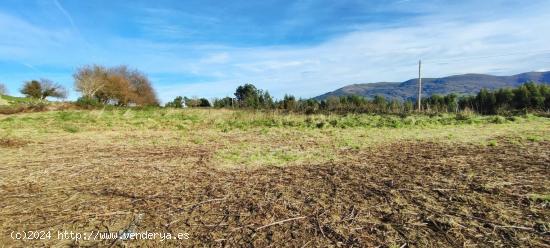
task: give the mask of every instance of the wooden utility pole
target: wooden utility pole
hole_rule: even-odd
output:
[[[421,68],[421,60],[419,60],[418,77],[418,111],[421,111],[422,109],[421,101],[422,93],[422,85]]]

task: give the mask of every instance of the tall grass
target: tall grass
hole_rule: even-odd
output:
[[[354,128],[401,128],[442,126],[447,125],[498,124],[522,121],[531,118],[543,118],[531,116],[512,117],[492,116],[444,114],[430,116],[426,115],[384,115],[362,114],[332,115],[316,114],[318,115],[284,114],[268,112],[238,110],[210,109],[172,109],[150,108],[139,109],[125,108],[108,108],[97,110],[70,110],[20,114],[0,117],[0,128],[29,128],[71,131],[69,132],[92,130],[127,130],[142,129],[165,130],[190,130],[198,128],[214,128],[222,131],[255,129],[276,128],[322,129],[335,128],[339,129]]]

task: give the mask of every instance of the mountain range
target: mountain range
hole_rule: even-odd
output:
[[[459,95],[471,94],[475,94],[483,88],[491,90],[508,87],[516,87],[524,83],[532,81],[542,83],[550,83],[550,71],[545,72],[530,72],[509,76],[497,76],[482,74],[469,74],[457,75],[439,78],[422,78],[422,96],[429,96],[436,94],[447,95],[445,94],[455,93]],[[372,98],[377,95],[385,96],[388,99],[397,99],[401,100],[410,99],[416,99],[418,88],[418,79],[411,79],[404,82],[384,82],[372,83],[352,84],[313,98],[320,101],[332,96],[337,96],[357,95]]]

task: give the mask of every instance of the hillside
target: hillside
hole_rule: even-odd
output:
[[[447,94],[451,93],[462,94],[476,94],[481,88],[494,89],[509,87],[516,87],[526,82],[533,81],[550,83],[550,71],[548,72],[531,72],[519,74],[511,76],[497,76],[481,74],[468,74],[458,75],[440,78],[423,78],[423,96],[429,96],[435,94]],[[382,82],[374,83],[352,84],[328,93],[316,97],[313,99],[322,100],[332,96],[359,95],[371,98],[377,95],[381,95],[390,99],[402,99],[415,98],[417,93],[417,83],[418,79],[411,79],[404,82]]]
[[[38,100],[30,98],[24,97],[20,97],[5,95],[0,95],[0,105],[9,105],[26,103],[30,103],[39,101],[46,102],[48,101],[46,100]]]
[[[9,102],[8,101],[4,99],[3,95],[0,95],[0,106],[5,105],[9,105]]]

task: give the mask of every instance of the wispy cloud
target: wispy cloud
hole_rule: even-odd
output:
[[[71,35],[69,30],[63,29],[46,29],[39,27],[17,17],[0,12],[0,38],[0,58],[3,59],[15,60],[20,59],[37,59],[41,55],[50,51],[44,50],[44,48],[55,49],[61,48],[65,42],[71,40]]]
[[[437,16],[426,16],[405,27],[356,31],[314,46],[302,47],[272,47],[245,49],[226,47],[225,54],[232,58],[231,63],[215,67],[197,65],[199,69],[193,73],[209,75],[217,71],[230,71],[225,78],[199,85],[184,85],[172,84],[166,98],[180,94],[217,96],[219,89],[227,89],[226,94],[232,94],[232,87],[237,83],[254,82],[262,88],[266,88],[280,97],[283,93],[288,92],[304,97],[310,97],[352,83],[364,83],[382,81],[403,81],[416,76],[416,62],[421,58],[425,60],[425,75],[434,77],[465,73],[479,73],[510,74],[534,70],[550,62],[550,53],[545,48],[550,35],[539,32],[550,28],[550,24],[543,15],[530,16],[518,15],[516,16],[504,16],[498,19],[469,21],[452,16],[448,18]]]
[[[29,63],[21,62],[21,64],[30,69],[36,72],[40,72],[37,68],[30,64]]]
[[[65,9],[58,0],[53,0],[53,1],[55,5],[58,9],[65,17],[69,22],[72,28],[78,32],[80,32],[79,31],[72,17]]]
[[[497,0],[483,1],[466,0],[461,2],[432,0],[422,1],[394,1],[389,4],[385,1],[358,1],[328,2],[330,9],[317,1],[301,1],[290,4],[273,13],[255,13],[258,3],[241,3],[241,8],[232,5],[223,10],[203,7],[202,11],[190,12],[194,5],[177,8],[166,6],[155,8],[137,3],[128,17],[124,17],[122,29],[115,31],[93,25],[81,26],[81,30],[91,38],[88,48],[74,33],[76,27],[73,15],[81,24],[87,10],[78,10],[72,5],[70,14],[58,0],[54,0],[55,6],[68,22],[71,27],[47,26],[31,22],[17,15],[0,11],[0,61],[13,61],[30,65],[43,70],[42,77],[56,77],[69,87],[72,83],[70,76],[75,67],[89,63],[99,63],[107,65],[126,64],[139,69],[151,76],[162,99],[166,101],[178,95],[216,97],[231,95],[238,84],[253,83],[280,98],[285,92],[301,97],[311,97],[351,83],[364,83],[382,81],[403,81],[415,76],[417,59],[423,59],[425,76],[434,77],[463,73],[479,73],[510,74],[546,68],[550,61],[548,46],[550,24],[546,17],[550,4],[546,1],[536,0],[520,4]],[[348,20],[340,22],[346,12],[329,12],[347,8],[354,9]],[[223,13],[237,11],[228,17]],[[14,77],[13,85],[21,80]],[[269,8],[278,8],[277,3]]]

